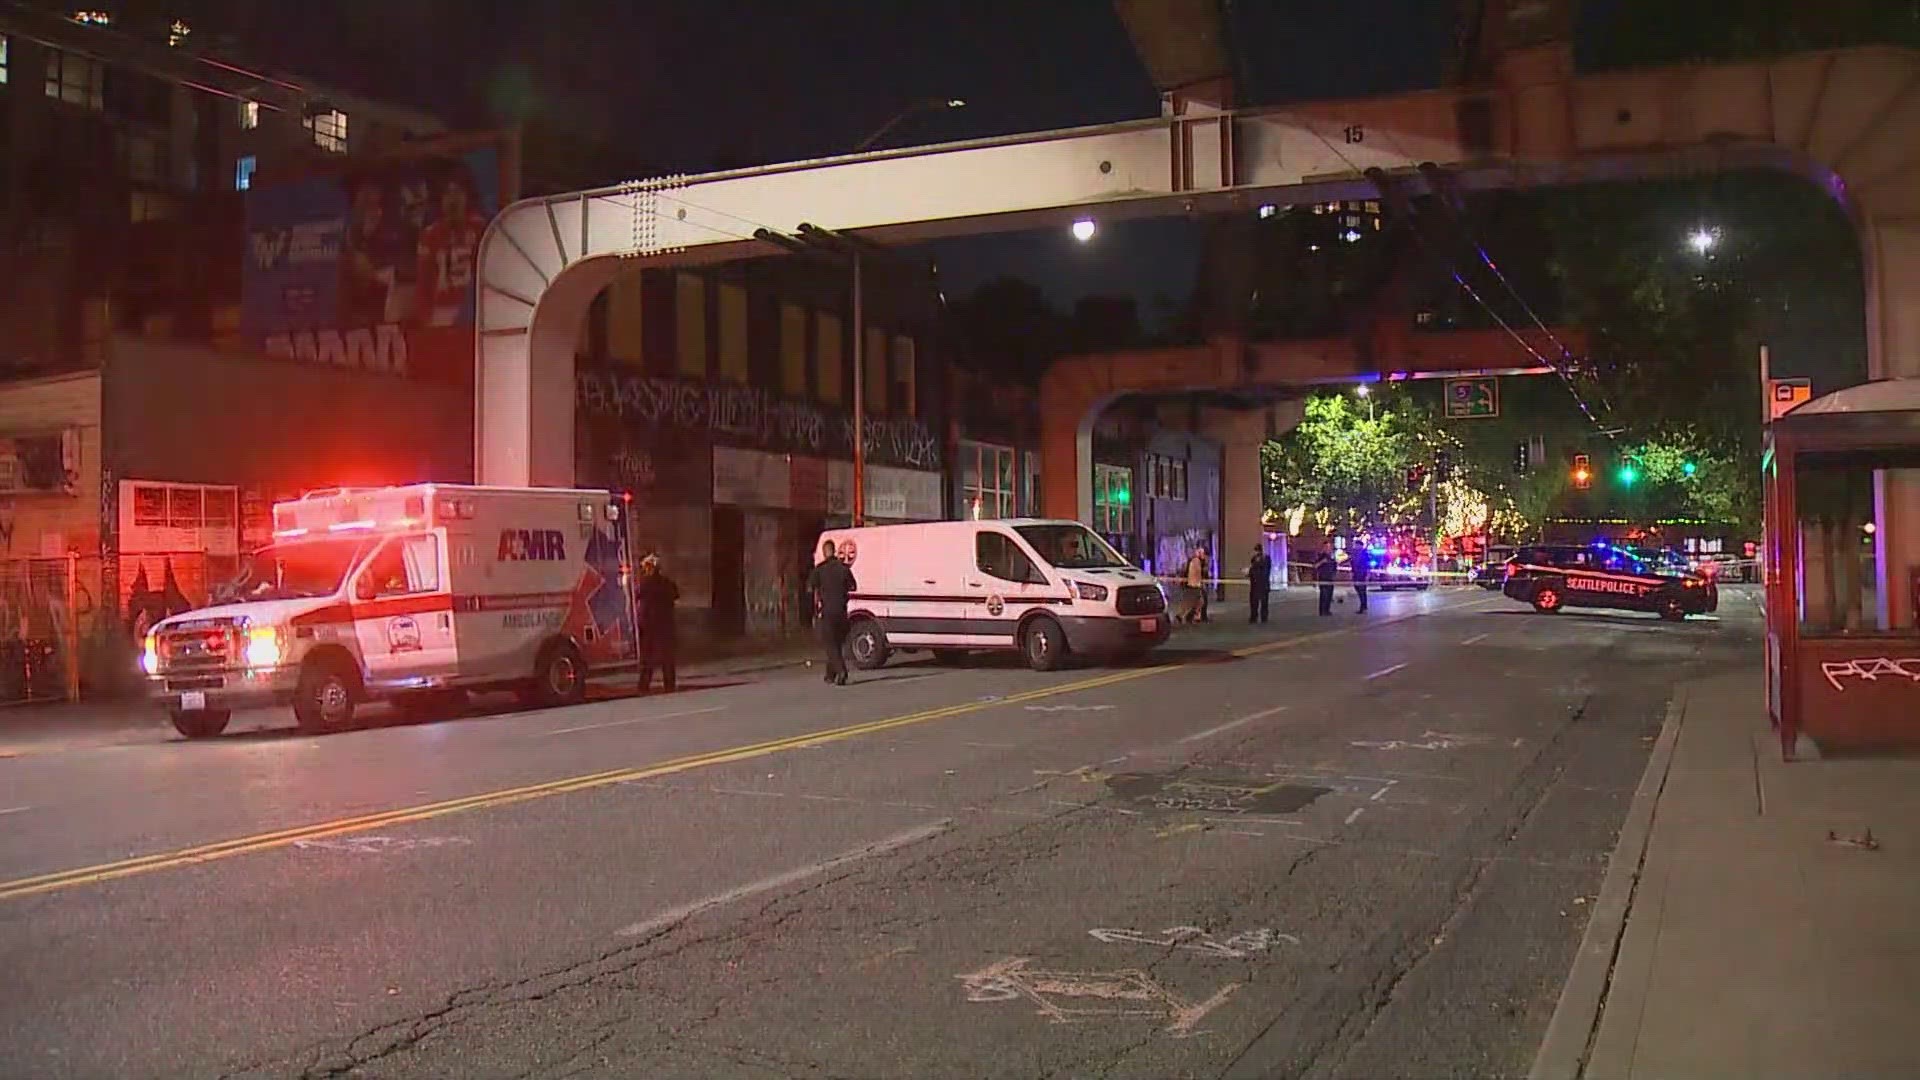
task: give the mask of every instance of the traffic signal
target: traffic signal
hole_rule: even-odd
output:
[[[1620,467],[1617,474],[1620,483],[1626,487],[1631,487],[1638,477],[1638,471],[1632,463],[1623,463]]]
[[[1445,482],[1451,478],[1451,454],[1446,451],[1438,451],[1435,456],[1435,482]]]
[[[1530,465],[1530,445],[1526,442],[1519,442],[1515,447],[1513,468],[1515,475],[1525,476],[1529,471]]]
[[[1690,461],[1683,462],[1682,470],[1685,476],[1692,477],[1696,474],[1697,470],[1696,462]]]
[[[1589,456],[1585,454],[1575,455],[1572,476],[1573,483],[1576,489],[1585,490],[1589,488],[1591,479],[1591,473]]]
[[[1409,492],[1414,492],[1419,490],[1421,486],[1422,470],[1420,466],[1416,465],[1408,468],[1406,474],[1406,487]]]

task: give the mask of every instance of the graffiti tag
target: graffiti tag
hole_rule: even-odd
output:
[[[1227,999],[1239,984],[1230,982],[1202,1001],[1191,1001],[1163,987],[1145,971],[1133,969],[1077,972],[1034,969],[1029,958],[1008,958],[973,973],[957,976],[966,988],[966,1001],[979,1003],[1027,1000],[1052,1023],[1066,1024],[1092,1018],[1143,1017],[1169,1021],[1164,1030],[1178,1039],[1202,1033],[1195,1030],[1199,1022]]]
[[[1282,943],[1298,945],[1301,940],[1296,936],[1263,928],[1236,933],[1224,939],[1217,939],[1200,927],[1176,925],[1151,934],[1129,929],[1103,928],[1089,930],[1090,936],[1105,943],[1129,943],[1199,952],[1224,959],[1244,959],[1256,953],[1263,953]]]
[[[1872,683],[1882,677],[1903,678],[1914,683],[1920,683],[1920,657],[1909,657],[1900,659],[1880,658],[1857,658],[1846,661],[1821,663],[1822,673],[1835,690],[1844,692],[1846,686],[1840,681],[1844,678],[1855,678]]]

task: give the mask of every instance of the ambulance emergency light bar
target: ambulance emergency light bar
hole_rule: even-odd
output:
[[[273,509],[275,540],[294,539],[315,534],[404,531],[446,522],[471,519],[474,515],[473,499],[436,494],[432,485],[385,489],[327,489],[309,493],[294,501],[276,504]]]

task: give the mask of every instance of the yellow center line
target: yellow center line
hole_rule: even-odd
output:
[[[0,883],[0,900],[13,899],[288,846],[298,841],[330,837],[619,784],[664,776],[843,741],[938,720],[1117,684],[1217,661],[1207,658],[1126,670],[981,701],[966,702],[893,717],[680,757],[648,765],[610,770],[363,815],[337,819],[24,878]],[[1478,603],[1448,605],[1357,625],[1315,632],[1230,651],[1226,657],[1245,658],[1445,611],[1474,607]]]

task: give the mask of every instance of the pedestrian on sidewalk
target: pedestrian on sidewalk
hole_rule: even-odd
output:
[[[1185,582],[1192,606],[1189,616],[1189,622],[1198,623],[1208,621],[1208,599],[1206,589],[1208,563],[1205,548],[1196,548],[1187,563],[1185,573]]]
[[[649,554],[640,562],[640,578],[635,591],[635,601],[640,630],[640,660],[638,690],[643,695],[650,693],[654,669],[661,670],[663,692],[674,693],[677,688],[675,605],[680,595],[677,584],[660,571],[660,561],[657,554]]]
[[[1333,604],[1338,568],[1332,547],[1321,550],[1314,564],[1313,572],[1319,591],[1318,611],[1321,616],[1330,616]]]
[[[1263,546],[1255,546],[1248,568],[1249,592],[1249,624],[1267,624],[1269,615],[1269,599],[1271,583],[1272,561]]]
[[[1357,601],[1357,614],[1365,614],[1368,610],[1368,583],[1371,572],[1371,554],[1364,545],[1358,545],[1353,551],[1350,564],[1352,585]]]
[[[848,630],[848,601],[858,585],[850,567],[857,554],[856,545],[850,540],[842,543],[837,551],[832,539],[821,544],[821,560],[810,573],[808,587],[814,598],[816,635],[825,654],[826,668],[824,678],[829,684],[843,686],[848,684],[848,673],[845,664],[844,651]]]

